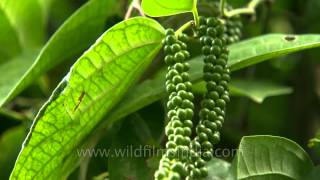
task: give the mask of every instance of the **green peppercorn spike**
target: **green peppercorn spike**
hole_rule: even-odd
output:
[[[212,17],[208,18],[200,17],[200,26],[198,29],[198,33],[202,47],[201,49],[204,56],[203,78],[206,83],[207,90],[201,103],[201,107],[199,113],[199,123],[196,128],[196,136],[191,144],[191,148],[196,152],[201,152],[201,156],[194,157],[192,158],[193,164],[191,172],[188,177],[190,179],[197,179],[204,177],[208,174],[207,170],[204,165],[200,167],[199,162],[204,161],[208,161],[212,158],[213,146],[219,142],[220,138],[219,130],[221,129],[224,119],[226,103],[230,101],[228,90],[228,83],[230,80],[230,72],[227,66],[228,54],[227,41],[224,37],[225,29],[224,25],[216,18]],[[235,34],[234,30],[232,33]]]
[[[188,156],[182,156],[185,152],[189,155],[189,150],[193,125],[192,119],[194,112],[193,95],[191,91],[192,87],[188,71],[190,69],[190,65],[185,61],[191,56],[187,50],[187,45],[186,43],[189,39],[187,35],[183,34],[176,37],[172,29],[168,29],[166,32],[166,37],[163,42],[165,55],[164,62],[168,65],[168,70],[166,76],[166,89],[169,96],[167,104],[167,117],[169,121],[165,129],[165,132],[168,138],[166,145],[167,151],[162,157],[159,167],[155,174],[155,179],[180,179],[186,177],[188,174],[187,168],[189,163],[188,160]]]

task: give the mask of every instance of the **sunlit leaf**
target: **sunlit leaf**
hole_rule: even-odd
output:
[[[127,91],[141,76],[161,48],[161,41],[164,36],[164,30],[161,25],[151,19],[140,17],[122,22],[116,25],[103,34],[94,45],[79,58],[72,68],[70,72],[57,88],[49,100],[41,110],[37,116],[17,160],[15,167],[11,175],[11,179],[61,179],[68,175],[70,171],[78,163],[68,159],[72,153],[76,154],[76,149],[80,147],[101,121],[103,116],[110,111],[112,107],[119,102]]]

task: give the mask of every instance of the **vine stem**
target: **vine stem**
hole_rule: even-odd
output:
[[[224,16],[225,14],[225,6],[226,0],[220,0],[220,10],[221,16]]]
[[[192,1],[194,2],[192,11],[194,19],[193,21],[189,21],[180,27],[175,33],[175,34],[177,37],[181,34],[186,30],[189,28],[191,28],[193,26],[198,27],[200,23],[199,22],[199,16],[197,8],[197,0]]]
[[[258,5],[265,1],[266,0],[251,0],[247,7],[236,9],[229,11],[225,10],[225,6],[226,0],[220,0],[220,7],[221,11],[223,14],[223,16],[229,17],[229,18],[237,15],[244,14],[252,15],[256,13],[255,9],[256,9]]]
[[[198,27],[200,23],[199,22],[199,16],[197,8],[197,0],[192,1],[194,2],[192,11],[194,19],[195,26]]]
[[[179,28],[175,33],[175,34],[177,37],[181,34],[186,30],[191,27],[195,25],[195,22],[194,21],[190,21],[186,23]]]

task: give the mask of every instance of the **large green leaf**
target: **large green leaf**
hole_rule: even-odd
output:
[[[51,38],[44,47],[35,61],[31,61],[25,62],[19,66],[11,66],[13,67],[4,69],[0,73],[6,75],[14,71],[24,72],[22,75],[17,73],[15,77],[11,76],[6,80],[4,79],[0,84],[6,84],[9,80],[11,85],[0,86],[0,107],[18,94],[32,82],[44,73],[58,64],[81,53],[86,48],[96,39],[103,30],[106,18],[113,13],[116,6],[117,1],[113,0],[91,0],[82,7],[71,16],[59,29]]]
[[[122,22],[116,25],[99,38],[97,42],[75,63],[70,72],[55,91],[50,99],[38,114],[18,158],[14,169],[11,175],[11,179],[60,179],[66,176],[71,167],[76,165],[74,162],[66,161],[70,154],[74,152],[92,132],[102,119],[103,115],[109,112],[114,105],[120,101],[130,86],[134,84],[140,77],[157,54],[161,47],[161,41],[164,36],[164,30],[161,25],[151,19],[141,17]]]
[[[149,0],[142,0],[142,8],[145,14],[148,14],[146,15],[154,17],[167,16],[188,12],[190,12],[192,11],[195,4],[196,4],[196,0]]]
[[[289,180],[293,180],[302,179],[313,169],[313,164],[308,155],[299,145],[292,141],[281,137],[269,136],[249,136],[245,137],[241,140],[237,156],[237,179],[257,179],[262,180],[266,179]]]
[[[320,35],[295,35],[273,34],[269,34],[271,35],[266,35],[258,37],[232,45],[230,47],[230,62],[229,62],[231,69],[235,70],[249,66],[263,61],[269,59],[277,57],[306,49],[315,48],[320,46]]]
[[[9,20],[6,15],[0,7],[0,31],[1,29],[0,38],[1,46],[6,48],[0,48],[0,64],[7,61],[11,58],[19,54],[21,51],[20,43],[18,37],[17,33],[10,23]]]
[[[19,35],[20,40],[23,46],[30,48],[38,47],[42,45],[45,37],[45,25],[46,21],[44,17],[44,10],[38,0],[0,0],[0,6],[4,11],[7,15],[11,23],[15,28]]]

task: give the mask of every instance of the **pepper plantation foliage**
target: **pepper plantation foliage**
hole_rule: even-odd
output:
[[[316,180],[320,178],[320,22],[320,0],[174,0],[23,0],[0,0],[0,179],[37,179],[150,180],[183,180],[265,180]]]

